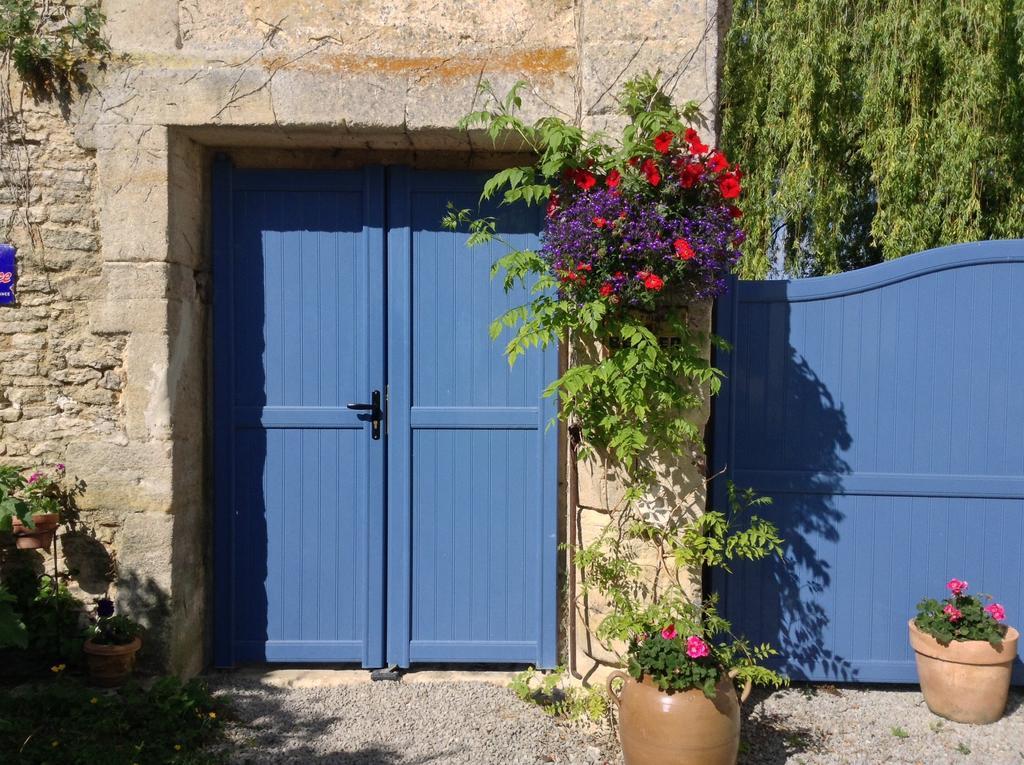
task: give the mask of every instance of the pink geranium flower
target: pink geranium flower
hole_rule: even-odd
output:
[[[959,621],[962,617],[962,612],[957,608],[951,604],[947,604],[943,609],[943,611],[948,617],[950,622],[954,622]]]
[[[947,584],[947,588],[951,591],[953,595],[959,597],[968,589],[968,582],[952,578]]]
[[[687,641],[687,655],[694,659],[706,657],[710,654],[710,648],[708,644],[699,637],[695,636],[690,636]]]
[[[671,640],[676,638],[678,634],[674,626],[674,624],[670,624],[661,631],[662,637],[666,640]]]
[[[1006,616],[1005,610],[1003,606],[997,603],[992,603],[992,604],[985,606],[984,609],[990,616],[997,621],[1003,621]]]
[[[38,481],[42,478],[42,474],[39,472],[34,472],[28,479],[28,483],[34,483]]]

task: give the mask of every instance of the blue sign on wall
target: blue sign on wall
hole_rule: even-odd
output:
[[[15,258],[16,248],[8,244],[0,244],[0,304],[10,304],[15,302],[15,294],[16,272]]]

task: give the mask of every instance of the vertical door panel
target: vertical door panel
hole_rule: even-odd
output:
[[[327,173],[235,170],[221,161],[215,172],[215,340],[218,595],[217,664],[241,661],[359,661],[376,667],[383,662],[383,441],[371,441],[367,417],[346,408],[348,402],[367,402],[373,389],[383,390],[383,179],[380,170]]]
[[[556,348],[532,352],[510,369],[502,353],[505,337],[492,342],[487,329],[497,315],[528,300],[527,290],[506,294],[500,281],[490,279],[490,264],[508,249],[500,243],[469,249],[466,234],[443,231],[439,225],[449,201],[461,207],[474,207],[487,174],[395,171],[390,175],[389,292],[390,301],[389,358],[391,401],[389,472],[389,661],[501,661],[553,666],[555,659],[555,428],[545,428],[554,415],[554,402],[540,395],[556,373]],[[499,228],[514,247],[535,247],[542,219],[536,210],[486,209],[499,217]]]

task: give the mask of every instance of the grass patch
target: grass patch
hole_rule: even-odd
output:
[[[210,765],[224,761],[222,757],[208,748],[221,739],[221,713],[205,684],[195,679],[184,684],[172,677],[157,679],[148,690],[132,684],[114,693],[87,687],[74,678],[59,677],[51,682],[9,690],[0,695],[0,761],[8,765]]]

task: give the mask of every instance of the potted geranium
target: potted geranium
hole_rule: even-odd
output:
[[[0,467],[0,530],[10,531],[14,535],[16,547],[20,549],[32,549],[47,548],[51,546],[60,520],[59,484],[65,473],[64,466],[59,464],[49,472],[36,471],[26,478],[19,469],[9,466]]]
[[[984,724],[996,722],[1002,717],[1007,702],[1013,662],[1016,658],[1019,636],[1018,630],[1003,623],[1006,616],[1004,606],[994,602],[987,603],[979,597],[967,594],[968,582],[953,578],[946,584],[951,596],[941,601],[927,597],[919,603],[917,616],[909,621],[910,644],[915,653],[919,680],[926,703],[933,713],[958,722]]]
[[[612,673],[607,680],[608,691],[618,707],[619,733],[626,765],[733,765],[736,761],[740,737],[740,703],[746,700],[753,684],[781,684],[782,678],[756,664],[756,657],[742,641],[719,639],[728,626],[708,608],[683,606],[685,624],[673,623],[660,627],[656,623],[630,640],[627,654],[628,674],[618,671]],[[742,681],[742,693],[737,697],[735,680]],[[617,680],[624,680],[621,689],[617,689]]]
[[[86,655],[90,679],[96,685],[114,687],[122,685],[131,675],[134,668],[136,656],[142,645],[140,625],[124,615],[115,615],[114,603],[108,599],[103,599],[98,602],[96,620],[82,649]]]

